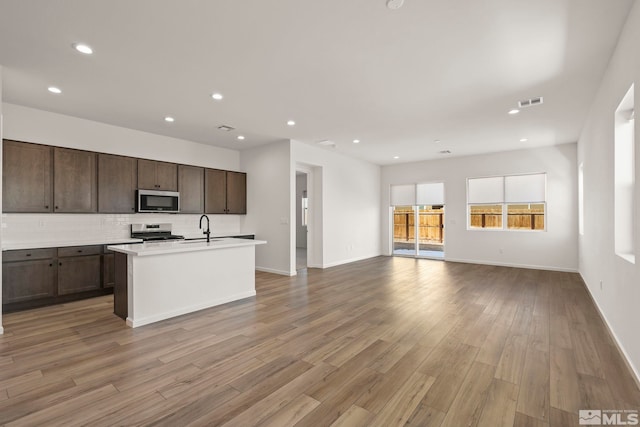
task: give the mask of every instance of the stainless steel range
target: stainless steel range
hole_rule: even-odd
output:
[[[131,224],[131,237],[141,239],[144,241],[155,241],[178,240],[184,239],[184,236],[172,234],[172,223],[159,223],[157,224]]]

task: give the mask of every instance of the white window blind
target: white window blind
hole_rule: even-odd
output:
[[[479,204],[502,203],[504,202],[504,177],[489,177],[487,178],[472,178],[468,179],[468,204]]]
[[[415,184],[408,184],[406,185],[391,185],[391,193],[390,202],[392,206],[412,206],[416,204],[416,188]]]
[[[426,183],[424,184],[417,184],[416,188],[417,198],[417,205],[444,205],[444,183]]]
[[[505,178],[505,203],[523,203],[546,202],[546,174],[540,174],[521,175],[507,176]]]

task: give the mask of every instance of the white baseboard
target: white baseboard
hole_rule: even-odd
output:
[[[374,255],[369,255],[353,258],[350,259],[337,261],[329,263],[325,263],[321,268],[328,268],[336,266],[364,260],[380,256],[380,254],[376,254]]]
[[[583,275],[579,272],[580,275],[584,283],[588,293],[597,309],[599,314],[603,320],[619,351],[622,355],[625,362],[632,373],[635,377],[634,379],[638,387],[640,388],[640,371],[636,368],[621,342],[616,334],[613,329],[609,321],[592,293],[590,288],[587,283]]]
[[[576,273],[579,271],[575,268],[568,268],[552,266],[532,265],[526,264],[504,263],[490,261],[478,260],[473,260],[450,258],[445,255],[444,261],[453,262],[487,265],[519,268],[541,270],[557,271],[564,272]]]
[[[134,328],[167,319],[190,313],[234,301],[254,296],[256,295],[256,291],[255,290],[249,291],[204,302],[188,307],[184,307],[155,315],[133,320],[129,317],[127,317],[126,322],[127,326]]]
[[[295,271],[291,272],[288,271],[269,268],[256,266],[255,270],[263,272],[272,273],[281,275],[290,276],[288,277],[295,276],[297,273]]]

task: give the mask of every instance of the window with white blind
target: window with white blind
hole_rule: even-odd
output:
[[[546,227],[546,173],[515,175],[478,178],[469,178],[467,182],[468,216],[468,229],[525,230],[544,231]]]

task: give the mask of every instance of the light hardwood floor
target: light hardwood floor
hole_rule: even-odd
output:
[[[577,274],[396,258],[380,257],[322,271],[312,269],[292,278],[257,272],[257,297],[132,330],[112,314],[112,298],[106,297],[4,316],[5,335],[0,338],[0,425],[77,425],[248,426],[569,426],[578,425],[578,409],[640,409],[640,394]]]

